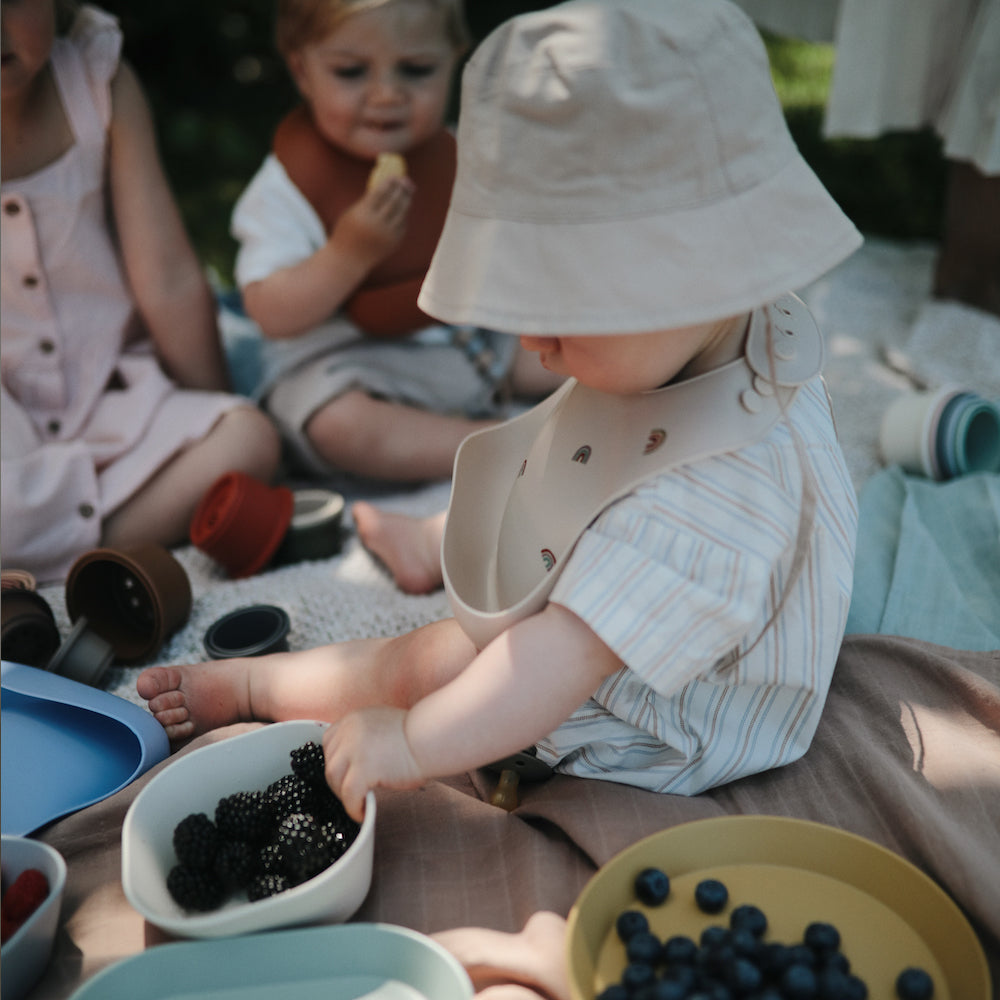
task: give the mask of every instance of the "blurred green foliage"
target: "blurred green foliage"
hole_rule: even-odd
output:
[[[228,232],[231,207],[269,149],[273,127],[297,97],[272,41],[273,0],[173,0],[163,4],[140,0],[105,0],[102,6],[119,17],[125,36],[125,54],[141,77],[152,105],[165,166],[196,248],[221,287],[230,286],[235,245]],[[890,135],[876,141],[826,141],[820,128],[834,60],[831,47],[767,36],[776,88],[796,143],[836,199],[863,232],[897,238],[937,238],[943,207],[944,167],[937,139],[928,133]],[[552,5],[536,0],[466,0],[473,37],[480,39],[506,18],[521,11]]]

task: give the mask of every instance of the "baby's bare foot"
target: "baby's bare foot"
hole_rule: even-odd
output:
[[[148,702],[149,709],[164,729],[171,743],[180,743],[217,727],[251,719],[248,670],[245,661],[235,659],[195,665],[150,667],[140,674],[136,682],[137,693]]]
[[[442,585],[443,580],[440,562],[440,546],[445,514],[421,519],[398,513],[384,511],[368,503],[360,501],[352,505],[352,514],[358,534],[362,542],[388,569],[398,587],[406,593],[415,594],[429,593]]]

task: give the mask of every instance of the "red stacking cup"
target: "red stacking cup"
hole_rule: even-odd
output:
[[[234,471],[222,475],[205,494],[195,511],[190,526],[190,539],[193,545],[220,563],[232,578],[251,576],[265,567],[277,551],[289,528],[293,510],[293,493],[286,487],[272,487],[249,475]]]

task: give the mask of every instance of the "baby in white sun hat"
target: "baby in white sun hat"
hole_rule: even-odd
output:
[[[467,438],[459,451],[438,564],[456,616],[401,635],[192,669],[154,668],[139,677],[139,690],[175,741],[235,718],[323,717],[333,722],[325,739],[327,779],[356,817],[372,787],[402,787],[489,763],[528,746],[555,770],[686,795],[791,761],[805,753],[815,731],[840,647],[851,590],[857,506],[821,380],[822,338],[806,307],[788,291],[813,281],[855,249],[861,239],[798,153],[787,131],[760,38],[748,18],[726,0],[577,0],[507,21],[482,43],[465,70],[458,132],[459,166],[445,227],[420,297],[420,308],[446,322],[484,326],[513,334],[566,382],[549,399],[515,420]]]

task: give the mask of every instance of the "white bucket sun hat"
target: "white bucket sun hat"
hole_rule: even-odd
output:
[[[540,335],[643,332],[711,321],[750,310],[816,279],[860,246],[861,237],[803,159],[789,134],[771,79],[767,53],[751,20],[727,0],[577,0],[508,20],[483,41],[464,70],[458,131],[458,169],[446,222],[418,301],[423,311],[446,322]]]

